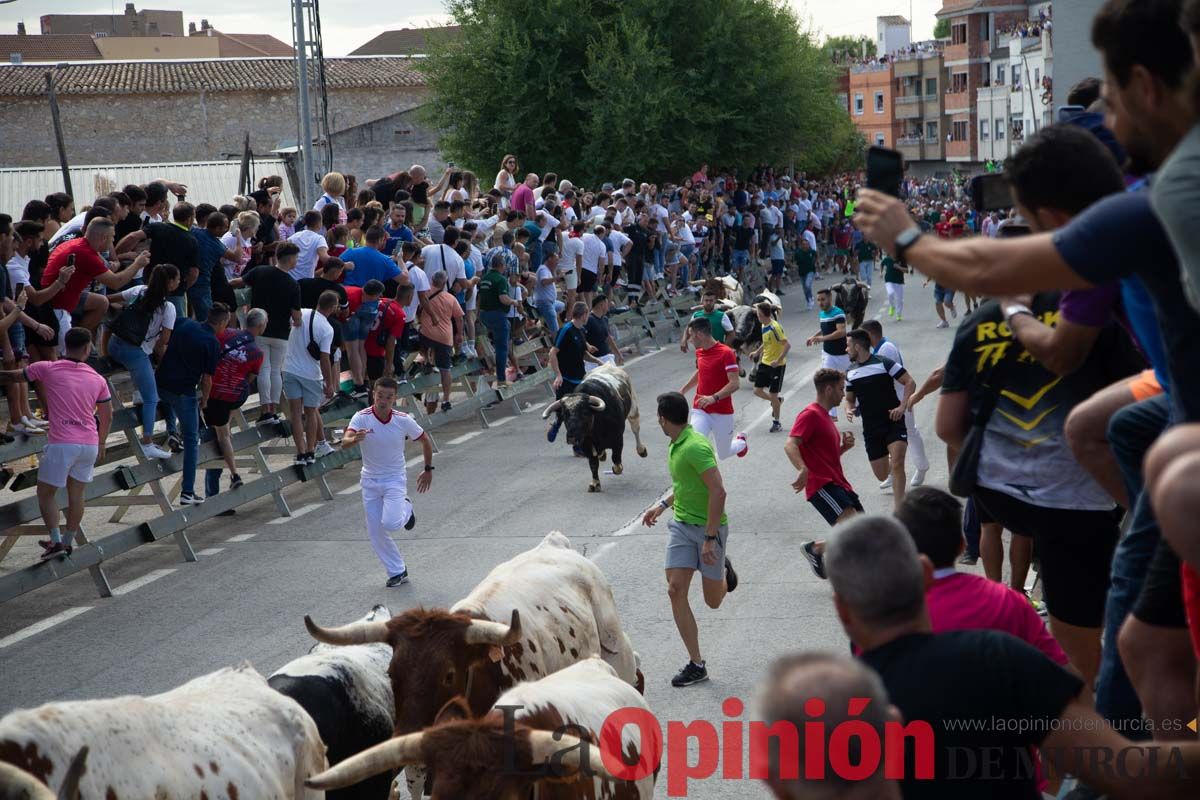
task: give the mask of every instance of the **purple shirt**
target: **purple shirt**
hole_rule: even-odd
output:
[[[1082,326],[1098,328],[1103,327],[1113,320],[1114,312],[1119,308],[1120,286],[1118,282],[1113,281],[1088,289],[1063,291],[1060,296],[1059,309],[1063,320]]]

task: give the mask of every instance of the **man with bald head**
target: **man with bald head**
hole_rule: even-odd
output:
[[[901,722],[899,711],[891,704],[879,676],[861,662],[840,654],[809,652],[783,656],[775,661],[759,691],[759,718],[769,726],[779,723],[794,725],[798,733],[795,754],[781,752],[785,739],[770,745],[766,783],[778,800],[900,800],[902,796],[898,782],[885,778],[883,758],[872,775],[859,780],[849,781],[840,776],[830,763],[831,738],[841,723],[851,720],[848,710],[853,700],[869,700],[863,712],[851,718],[857,723],[866,723],[875,733],[880,743],[886,742],[885,725],[889,722]],[[807,753],[806,723],[817,721],[824,724],[823,745],[817,754]],[[809,757],[824,764],[825,778],[812,780],[804,778]],[[824,714],[813,714],[813,700],[824,705]],[[799,767],[795,778],[791,773],[791,764]]]
[[[522,184],[516,187],[510,199],[510,209],[524,214],[525,219],[536,219],[536,200],[533,193],[533,188],[539,184],[539,176],[535,173],[528,173]]]

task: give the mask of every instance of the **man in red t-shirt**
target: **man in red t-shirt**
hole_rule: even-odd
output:
[[[685,396],[694,385],[697,389],[690,417],[690,423],[695,430],[713,439],[718,458],[722,460],[736,454],[740,458],[747,454],[748,446],[745,431],[734,435],[734,410],[731,397],[739,389],[739,370],[735,351],[722,343],[717,342],[712,334],[711,325],[706,317],[691,320],[687,328],[688,339],[696,346],[696,370],[681,390]]]
[[[397,342],[402,340],[406,322],[404,308],[411,300],[413,286],[409,284],[398,289],[396,299],[383,298],[379,300],[377,313],[373,325],[367,332],[364,344],[366,360],[366,377],[368,381],[373,382],[384,376],[393,377],[395,373],[395,355]]]
[[[843,472],[840,456],[854,446],[854,435],[849,431],[840,433],[828,412],[841,403],[845,395],[845,375],[837,369],[821,368],[813,376],[818,399],[797,415],[784,450],[799,473],[792,486],[796,493],[804,491],[807,499],[831,526],[864,511],[861,502]],[[825,578],[822,558],[824,542],[806,542],[803,547],[806,556],[819,578]]]
[[[115,224],[108,218],[95,218],[88,225],[85,236],[62,244],[52,251],[42,275],[42,289],[51,286],[56,280],[61,269],[73,261],[75,269],[65,287],[50,300],[59,324],[59,350],[65,353],[65,334],[73,326],[72,314],[80,314],[78,325],[94,333],[109,307],[105,296],[86,291],[94,280],[111,289],[122,289],[150,260],[150,252],[143,252],[128,266],[118,272],[111,272],[102,254],[112,251],[115,237]]]

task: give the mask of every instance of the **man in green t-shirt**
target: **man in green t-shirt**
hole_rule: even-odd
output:
[[[506,370],[510,333],[508,307],[517,303],[509,296],[509,283],[504,273],[505,265],[503,254],[498,253],[493,256],[488,269],[480,279],[477,291],[480,318],[491,334],[496,357],[496,378],[498,387],[506,385]]]
[[[874,243],[864,237],[855,246],[860,281],[873,285],[873,275],[876,257],[878,250]]]
[[[708,674],[699,646],[697,624],[689,603],[689,591],[693,573],[701,572],[704,601],[712,609],[719,608],[727,593],[737,588],[738,578],[726,553],[728,533],[727,519],[724,512],[726,495],[712,442],[688,424],[690,410],[687,399],[679,392],[668,392],[657,397],[659,425],[670,440],[668,459],[673,491],[645,514],[642,523],[650,528],[668,508],[673,509],[673,518],[668,524],[668,541],[666,557],[666,575],[674,619],[690,660],[672,680],[672,686],[682,687],[708,680]]]
[[[716,308],[717,299],[715,293],[705,292],[702,296],[702,306],[694,312],[692,319],[702,318],[708,320],[714,339],[718,342],[723,343],[727,333],[733,331],[733,323],[723,310]],[[687,352],[689,340],[688,330],[685,326],[681,341],[681,352]]]
[[[904,293],[904,275],[908,271],[907,267],[894,261],[890,256],[885,256],[882,261],[885,285],[887,295],[889,316],[893,318],[898,322],[902,321]]]

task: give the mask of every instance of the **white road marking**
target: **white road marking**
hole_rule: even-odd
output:
[[[523,409],[528,412],[532,412],[540,409],[547,405],[549,401],[543,401],[533,405],[527,406]]]
[[[231,537],[226,540],[227,542],[232,543],[244,542],[258,535],[255,533],[246,533],[244,534],[239,534]]]
[[[154,570],[139,578],[130,581],[112,590],[113,595],[116,596],[127,594],[176,571],[172,568]]]
[[[88,611],[94,608],[89,606],[71,608],[43,620],[6,637],[0,640],[0,649],[10,646]]]
[[[423,456],[420,456],[408,459],[405,463],[406,468],[410,468],[415,465],[423,462]]]
[[[210,547],[197,552],[196,555],[201,556],[210,556],[215,555],[223,551],[225,548],[214,547]]]
[[[311,503],[293,510],[289,517],[280,517],[269,521],[267,524],[276,525],[285,524],[291,520],[304,515],[320,507],[321,503]]]
[[[338,491],[337,494],[342,495],[348,495],[356,493],[361,491],[361,484],[355,484]]]
[[[508,423],[515,419],[515,416],[510,416],[501,418],[493,422],[489,423],[491,428],[495,428]]]
[[[446,445],[451,446],[464,443],[482,434],[482,430],[478,431],[472,431],[454,438],[446,442]]]

